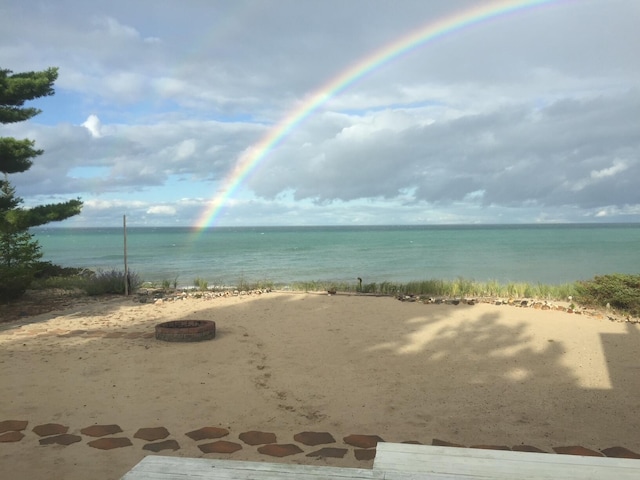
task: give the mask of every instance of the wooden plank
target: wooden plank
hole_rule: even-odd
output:
[[[378,443],[373,469],[385,473],[385,479],[392,480],[427,479],[451,479],[462,478],[470,480],[489,479],[551,479],[555,480],[570,479],[596,479],[635,480],[640,479],[640,460],[536,453],[403,444]]]
[[[372,470],[323,466],[298,465],[211,459],[171,457],[150,455],[146,457],[131,470],[123,476],[121,480],[260,480],[383,480],[383,474]]]

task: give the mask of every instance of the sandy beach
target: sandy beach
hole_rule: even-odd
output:
[[[0,325],[0,382],[3,392],[0,413],[0,470],[4,479],[118,479],[148,454],[298,463],[370,468],[375,450],[368,442],[377,437],[385,441],[449,442],[467,446],[485,445],[515,447],[526,445],[550,452],[559,447],[580,446],[597,452],[618,446],[640,453],[638,409],[640,405],[640,327],[636,324],[611,322],[607,318],[492,304],[429,305],[381,297],[273,292],[267,294],[140,304],[127,297],[74,305],[70,308]],[[184,319],[215,320],[218,329],[216,339],[197,343],[162,342],[153,338],[156,323]],[[299,435],[307,431],[330,435]]]

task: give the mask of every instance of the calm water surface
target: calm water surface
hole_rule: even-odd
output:
[[[268,280],[281,284],[297,281],[332,281],[349,282],[360,276],[366,283],[387,281],[402,282],[413,280],[465,278],[478,281],[564,283],[608,273],[640,273],[640,225],[630,224],[609,225],[425,226],[351,227],[281,227],[213,228],[198,232],[186,228],[127,228],[128,267],[147,281],[177,280],[180,285],[192,285],[195,278],[205,279],[211,284],[234,284],[241,280],[248,281]],[[43,249],[45,259],[61,265],[101,269],[123,269],[123,228],[90,229],[39,228],[32,230]]]

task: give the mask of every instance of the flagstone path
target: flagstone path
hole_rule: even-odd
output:
[[[205,426],[195,430],[173,434],[161,426],[139,428],[132,438],[144,441],[141,446],[125,436],[118,436],[124,430],[117,424],[101,424],[91,425],[80,429],[79,434],[69,433],[70,426],[53,423],[37,425],[29,428],[28,420],[0,420],[0,450],[2,443],[29,442],[38,441],[40,445],[62,445],[72,449],[73,444],[86,441],[89,446],[101,450],[109,450],[121,448],[141,448],[148,451],[165,454],[179,450],[184,442],[196,442],[199,449],[205,454],[213,453],[228,455],[231,459],[234,453],[244,449],[256,447],[257,452],[265,456],[284,457],[303,454],[308,457],[343,458],[348,455],[354,456],[357,460],[367,461],[375,458],[376,444],[385,440],[379,436],[367,434],[352,434],[342,437],[342,446],[321,446],[339,443],[334,435],[328,432],[316,432],[308,431],[297,433],[292,436],[293,444],[288,438],[282,443],[278,443],[277,435],[271,432],[249,431],[239,433],[236,438],[229,429],[212,426]],[[618,445],[598,451],[579,446],[560,446],[552,449],[556,454],[563,454],[640,459],[640,454]],[[522,444],[513,446],[491,445],[471,445],[470,448],[476,448],[551,453],[529,445]],[[463,447],[462,445],[433,438],[431,445]],[[422,443],[415,440],[406,440],[405,443]],[[225,436],[229,439],[219,440]]]

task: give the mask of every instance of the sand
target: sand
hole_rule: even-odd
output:
[[[19,441],[0,441],[0,470],[7,479],[118,479],[146,455],[155,454],[143,447],[161,442],[159,455],[285,462],[369,468],[373,452],[344,442],[349,435],[376,435],[389,442],[416,441],[430,445],[436,439],[463,445],[532,446],[551,452],[557,447],[580,445],[596,451],[619,445],[640,453],[638,408],[640,404],[640,326],[597,317],[481,303],[473,305],[428,305],[382,297],[274,292],[260,295],[141,304],[129,299],[114,299],[32,317],[18,323],[0,324],[0,425],[10,429],[9,420],[28,421]],[[152,338],[156,323],[178,319],[215,320],[218,334],[214,340],[197,343],[167,343]],[[261,453],[262,446],[245,444],[240,435],[253,430],[275,434],[278,444],[294,445],[301,453],[278,458]],[[91,425],[117,425],[121,431],[101,438],[121,438],[124,446],[105,451],[89,443],[99,439],[82,432]],[[33,428],[50,423],[64,426],[71,445],[40,445],[42,441],[56,436],[39,436]],[[293,436],[306,431],[330,433],[336,443],[305,445]],[[218,427],[229,433],[220,439],[194,440],[185,434],[203,427]],[[243,447],[234,453],[203,453],[200,446],[220,440]],[[140,429],[163,427],[167,431],[147,440],[140,438]],[[17,439],[18,434],[0,429],[0,440]],[[307,456],[329,446],[325,456]]]

